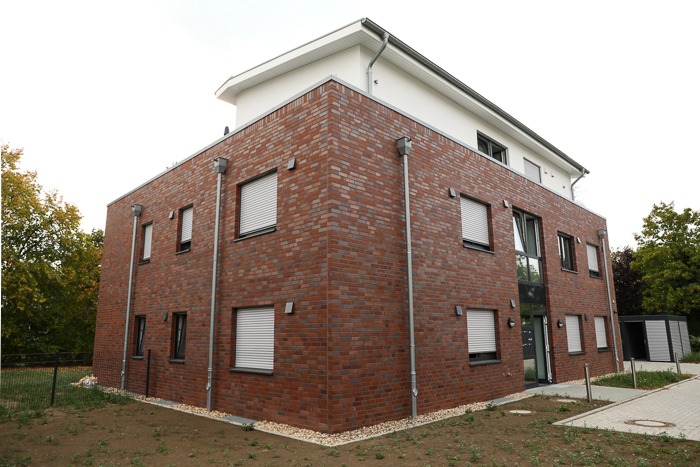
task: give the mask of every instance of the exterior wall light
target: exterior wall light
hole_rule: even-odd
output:
[[[558,328],[562,328],[564,327],[564,323],[560,318],[557,322],[557,323]]]
[[[456,307],[455,305],[455,312],[457,316],[462,316],[463,314],[463,312],[461,306],[457,305]]]
[[[510,318],[509,318],[507,323],[508,323],[509,328],[511,328],[515,327],[515,321],[512,317]]]
[[[516,308],[516,301],[514,299],[510,299],[510,304],[511,308]]]
[[[456,196],[456,192],[454,188],[449,188],[448,192],[450,197],[453,198],[457,197]]]
[[[286,305],[285,310],[285,314],[293,314],[294,302],[287,302]]]

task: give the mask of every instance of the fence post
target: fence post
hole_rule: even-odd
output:
[[[682,373],[681,371],[680,360],[679,356],[677,352],[674,353],[674,354],[676,365],[678,375],[680,376]]]
[[[636,372],[635,359],[631,357],[630,361],[632,376],[633,385],[634,389],[637,389],[637,383]]]
[[[589,364],[586,363],[584,366],[585,382],[587,394],[587,400],[588,402],[592,402],[592,392],[590,376],[589,371]]]
[[[55,397],[55,393],[57,381],[57,375],[59,363],[59,353],[57,352],[56,351],[55,356],[53,378],[50,403],[51,408],[54,404]]]
[[[151,349],[148,349],[147,359],[146,380],[146,384],[145,395],[147,399],[149,396],[150,370],[151,358]]]

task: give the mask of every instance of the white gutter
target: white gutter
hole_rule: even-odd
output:
[[[212,407],[211,403],[213,388],[213,365],[214,343],[215,321],[217,282],[220,218],[221,197],[222,185],[222,178],[227,166],[228,159],[220,157],[214,160],[214,169],[217,174],[217,188],[215,212],[214,241],[213,250],[211,295],[210,318],[209,348],[208,369],[208,378],[206,386],[207,394],[207,411],[211,413]]]
[[[124,341],[120,389],[125,391],[126,364],[128,341],[132,293],[135,252],[138,220],[143,209],[142,205],[134,204],[132,207],[132,212],[134,216],[131,251],[128,288],[127,297],[127,303],[125,323]]]
[[[372,95],[372,86],[373,82],[372,75],[372,68],[374,64],[379,57],[383,52],[387,46],[389,41],[389,36],[388,32],[384,32],[383,37],[383,43],[378,51],[369,63],[367,69],[367,91],[369,95]]]

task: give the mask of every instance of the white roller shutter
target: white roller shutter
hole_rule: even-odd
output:
[[[496,342],[495,327],[494,312],[490,310],[467,310],[468,350],[469,354],[476,353],[483,353],[496,352]]]
[[[540,166],[537,165],[526,159],[524,159],[525,176],[530,179],[536,182],[541,183],[541,177]]]
[[[647,342],[649,353],[649,361],[663,361],[667,362],[671,361],[667,331],[666,322],[661,320],[647,320],[645,322]]]
[[[143,248],[143,260],[149,260],[151,255],[152,235],[152,230],[153,224],[149,224],[144,227],[143,235],[144,233]]]
[[[273,370],[274,352],[274,308],[270,307],[263,308],[237,309],[236,322],[235,366],[241,368],[247,368],[269,370]]]
[[[607,340],[606,330],[605,319],[604,317],[595,317],[594,319],[597,345],[597,348],[603,349],[608,347]]]
[[[461,197],[461,210],[462,232],[463,239],[468,241],[487,246],[490,246],[488,223],[488,211],[487,206],[469,199]]]
[[[239,237],[243,235],[267,228],[272,227],[276,225],[277,210],[277,173],[275,172],[245,184],[241,188],[241,207]]]
[[[580,319],[578,315],[566,315],[566,327],[567,333],[568,351],[569,353],[580,352],[582,351],[581,341],[580,326]]]
[[[598,248],[592,245],[587,245],[587,256],[588,258],[589,270],[599,273],[598,258]]]
[[[191,241],[192,235],[193,212],[193,208],[191,207],[182,210],[181,213],[182,218],[181,227],[181,243]]]

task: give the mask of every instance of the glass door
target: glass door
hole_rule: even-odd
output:
[[[521,317],[523,360],[525,379],[525,385],[535,385],[541,383],[550,383],[552,380],[547,327],[547,319],[544,306],[537,304],[521,304]]]

